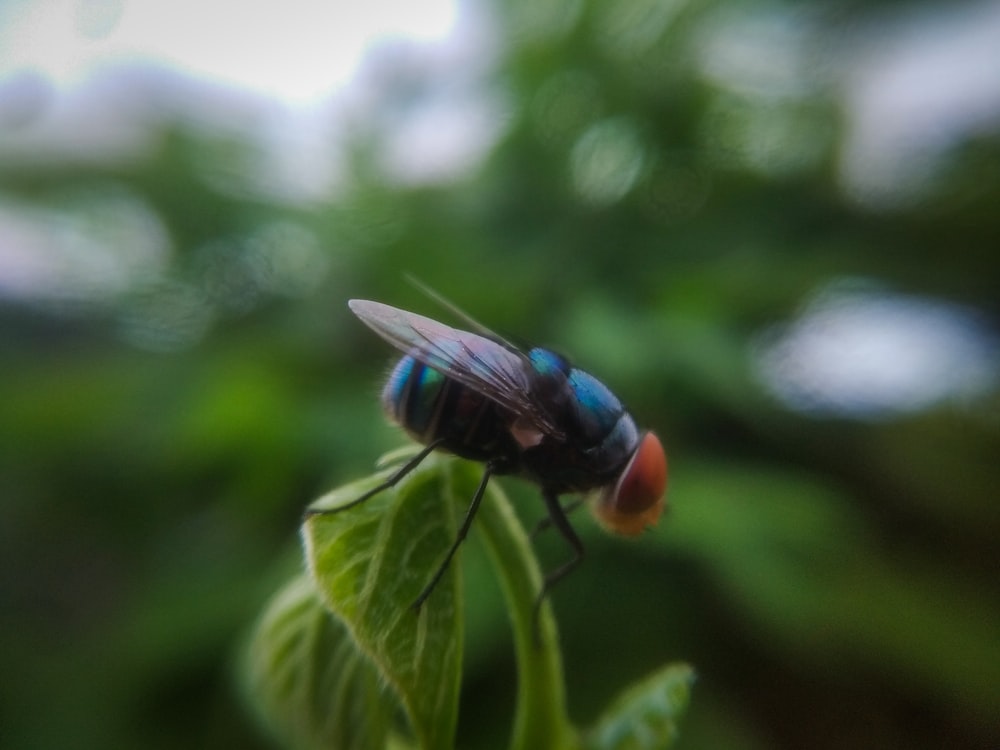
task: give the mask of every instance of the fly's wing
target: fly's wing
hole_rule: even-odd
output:
[[[473,318],[469,314],[445,297],[410,274],[405,274],[406,279],[420,291],[467,325],[474,331],[485,338],[489,339],[513,351],[517,351],[517,347]]]
[[[548,435],[562,437],[562,430],[551,418],[544,407],[532,395],[531,381],[536,375],[525,355],[477,334],[456,329],[423,316],[373,301],[351,300],[347,303],[354,314],[379,335],[395,347],[430,367],[477,391],[511,411]]]

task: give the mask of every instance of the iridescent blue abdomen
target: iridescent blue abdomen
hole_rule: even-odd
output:
[[[495,402],[478,392],[461,384],[410,356],[404,356],[395,366],[383,390],[382,397],[383,408],[389,416],[420,442],[427,444],[438,440],[442,449],[462,457],[479,461],[516,452],[516,447],[508,429],[510,416]]]

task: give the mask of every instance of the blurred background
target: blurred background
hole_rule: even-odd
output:
[[[830,0],[812,2],[684,0],[427,0],[420,2],[18,0],[0,6],[0,735],[4,748],[271,747],[242,704],[234,675],[242,637],[271,592],[301,564],[296,530],[302,508],[322,491],[369,472],[379,454],[405,442],[381,417],[376,395],[393,352],[347,312],[348,297],[371,298],[447,320],[449,316],[404,279],[411,273],[508,338],[556,347],[605,381],[669,447],[671,514],[638,543],[608,537],[579,515],[589,559],[553,596],[563,636],[572,716],[586,726],[620,688],[670,660],[689,660],[700,673],[680,748],[988,748],[1000,744],[1000,387],[1000,3]],[[470,619],[460,747],[504,748],[513,704],[514,674],[505,612],[477,539],[463,553]],[[527,525],[543,513],[532,487],[504,481]],[[566,555],[559,539],[538,542],[547,564]]]

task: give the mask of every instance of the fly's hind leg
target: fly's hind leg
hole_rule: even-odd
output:
[[[327,509],[321,509],[307,508],[303,514],[306,519],[314,516],[338,513],[356,506],[387,489],[391,488],[412,471],[435,449],[444,441],[439,439],[430,443],[386,479],[357,498],[343,505]]]

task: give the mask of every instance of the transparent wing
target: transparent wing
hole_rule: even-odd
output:
[[[364,323],[396,348],[498,403],[550,436],[562,436],[562,431],[532,394],[532,379],[538,377],[524,354],[480,335],[456,329],[426,317],[377,302],[365,300],[349,300],[348,306]]]
[[[502,345],[512,351],[516,351],[517,347],[478,321],[451,301],[410,274],[404,274],[405,278],[420,291],[452,314],[457,319],[461,320],[473,331],[484,337]]]

